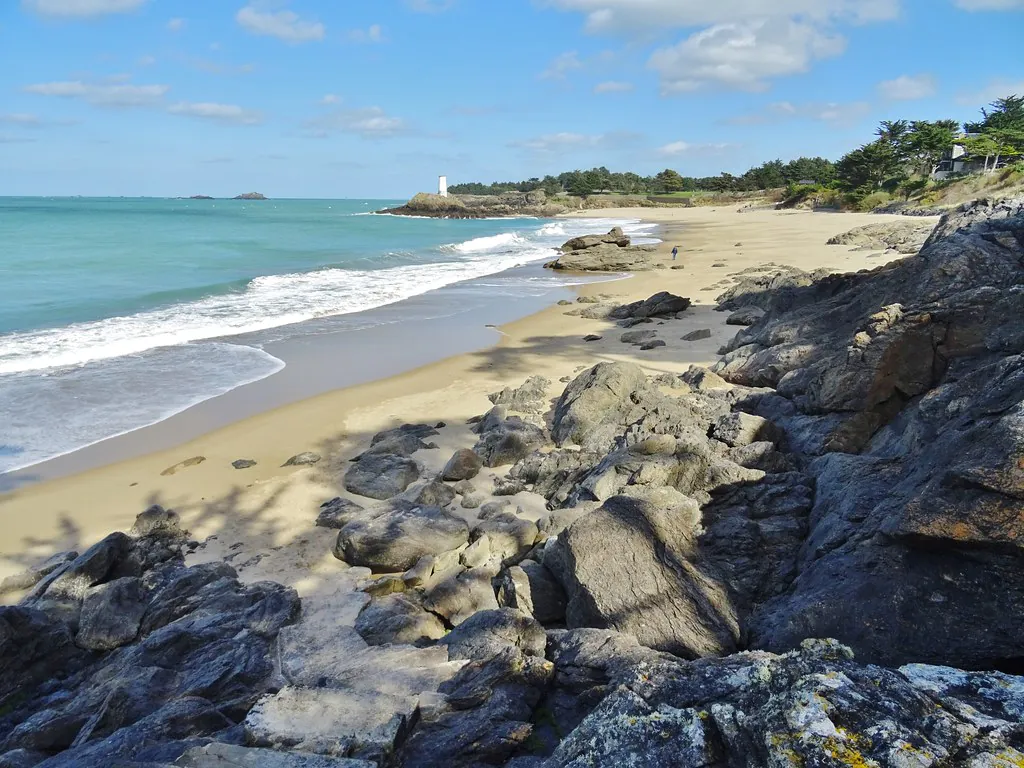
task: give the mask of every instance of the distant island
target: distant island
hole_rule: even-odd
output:
[[[255,192],[251,192],[238,195],[232,199],[241,200],[265,200],[267,199],[263,194]]]
[[[193,195],[187,199],[200,200],[210,200],[215,199],[211,196],[205,195]]]

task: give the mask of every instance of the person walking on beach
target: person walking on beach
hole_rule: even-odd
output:
[[[671,253],[672,255],[672,259],[674,262],[677,258],[678,253],[679,249],[678,246],[674,246]]]

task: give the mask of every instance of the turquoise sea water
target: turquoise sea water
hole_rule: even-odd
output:
[[[284,364],[262,350],[256,334],[324,318],[350,316],[460,282],[479,278],[552,257],[552,249],[571,236],[621,223],[643,234],[636,222],[565,220],[443,220],[371,215],[395,201],[353,200],[295,200],[269,201],[66,198],[0,198],[0,468],[0,472],[28,465],[167,417],[190,405],[277,372]],[[246,343],[231,342],[244,333]]]

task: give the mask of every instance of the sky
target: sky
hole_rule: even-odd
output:
[[[691,177],[742,171],[767,159],[820,155],[834,159],[868,140],[883,119],[971,119],[992,99],[1024,91],[1024,0],[250,0],[0,0],[0,195],[228,196],[254,190],[276,198],[400,198],[435,189],[439,173],[455,182],[516,180],[598,165],[650,174],[669,167]]]

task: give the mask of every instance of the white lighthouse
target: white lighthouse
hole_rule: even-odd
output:
[[[447,180],[447,176],[441,175],[443,176],[439,176],[438,189],[438,195],[444,197],[448,196]]]

